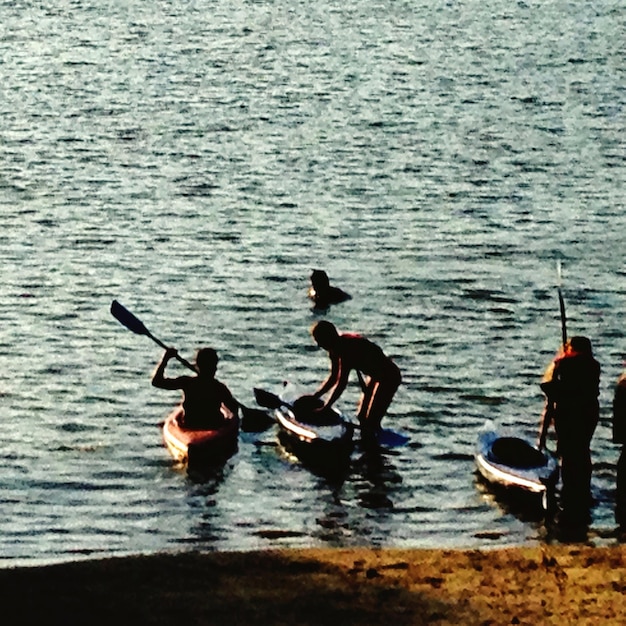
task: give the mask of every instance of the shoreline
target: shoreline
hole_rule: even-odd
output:
[[[67,562],[51,565],[12,567],[0,570],[0,582],[6,615],[15,615],[15,624],[41,623],[55,618],[66,623],[106,623],[169,624],[173,620],[187,624],[298,625],[313,624],[371,625],[438,624],[554,624],[569,620],[577,624],[619,623],[623,616],[623,595],[626,590],[626,545],[598,547],[574,544],[482,549],[437,549],[349,548],[279,549],[263,551],[160,554]]]

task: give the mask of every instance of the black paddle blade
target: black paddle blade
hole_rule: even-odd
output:
[[[261,406],[272,409],[278,408],[284,404],[278,395],[258,388],[254,388],[253,390],[256,402]]]
[[[240,406],[242,415],[240,424],[242,432],[249,432],[258,433],[266,430],[275,423],[274,418],[265,411],[260,409],[256,409]]]
[[[149,335],[150,333],[142,322],[122,305],[117,300],[113,300],[110,310],[113,316],[123,325],[134,333],[142,335]]]

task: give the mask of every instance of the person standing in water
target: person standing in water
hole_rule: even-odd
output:
[[[557,453],[560,458],[562,483],[561,502],[564,512],[576,513],[588,509],[591,502],[591,483],[592,465],[590,449],[590,443],[599,419],[599,394],[600,366],[593,356],[591,341],[586,337],[576,336],[571,338],[562,352],[558,354],[549,368],[541,387],[546,395],[546,405],[541,421],[538,444],[540,448],[544,448],[549,427],[553,424],[557,439]]]
[[[332,392],[319,410],[331,407],[345,390],[350,372],[356,370],[362,385],[362,394],[357,416],[361,425],[361,434],[364,439],[375,437],[380,430],[382,420],[402,380],[401,373],[397,365],[385,355],[380,347],[361,335],[348,333],[339,333],[333,324],[325,320],[317,323],[310,330],[316,344],[328,352],[331,362],[331,370],[328,377],[312,396],[322,398],[328,391]]]

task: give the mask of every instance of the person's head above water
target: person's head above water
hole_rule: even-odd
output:
[[[329,286],[329,278],[325,271],[321,270],[313,270],[310,277],[311,283],[314,289],[319,290],[327,289]]]
[[[572,351],[581,354],[592,355],[592,345],[590,339],[584,336],[573,336],[569,341],[569,345]]]

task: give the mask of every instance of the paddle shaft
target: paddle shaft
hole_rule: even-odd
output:
[[[158,345],[164,349],[168,349],[168,346],[150,332],[139,318],[138,318],[115,299],[111,306],[111,313],[118,321],[128,329],[137,334],[145,335],[154,341]],[[196,367],[177,353],[174,357],[186,367],[197,373]]]
[[[561,324],[562,341],[563,349],[565,349],[567,342],[566,314],[564,299],[562,294],[561,285],[561,265],[559,260],[557,263],[557,271],[558,283],[557,287],[559,303]]]
[[[195,366],[187,360],[182,357],[176,352],[175,357],[181,364],[193,371],[197,373],[197,370]],[[148,333],[147,337],[149,337],[156,343],[163,348],[168,350],[168,347],[161,341],[150,333]]]
[[[558,288],[558,292],[560,311],[561,323],[562,341],[564,350],[567,343],[566,315],[564,301],[561,290],[562,289]]]

